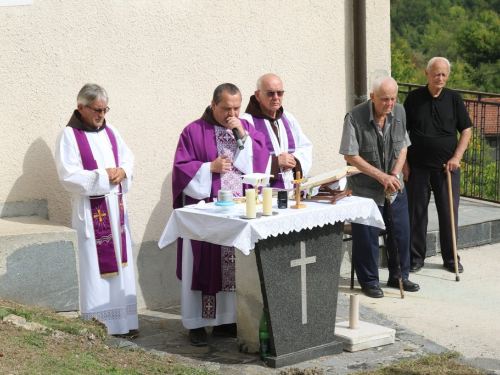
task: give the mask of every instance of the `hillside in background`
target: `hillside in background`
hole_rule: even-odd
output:
[[[424,70],[428,60],[436,55],[448,58],[452,64],[452,71],[447,86],[458,89],[500,93],[500,0],[391,0],[391,27],[392,75],[399,82],[425,84],[426,80]]]

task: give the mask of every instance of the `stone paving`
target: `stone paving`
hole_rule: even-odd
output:
[[[139,337],[128,342],[118,339],[110,339],[110,344],[125,346],[139,347],[154,352],[159,355],[173,355],[180,363],[187,364],[210,370],[223,375],[252,374],[279,374],[282,369],[296,368],[303,369],[314,367],[323,370],[325,374],[348,374],[363,370],[374,369],[380,366],[395,363],[407,358],[414,358],[427,353],[442,353],[447,349],[417,335],[363,306],[360,306],[360,320],[396,329],[396,340],[394,344],[353,353],[344,352],[338,355],[319,358],[280,369],[267,368],[259,358],[257,354],[249,354],[239,353],[236,338],[222,338],[212,336],[208,329],[208,347],[196,347],[189,345],[187,336],[188,332],[182,325],[179,308],[171,308],[162,312],[144,311],[140,312],[140,333]],[[337,322],[349,320],[349,298],[339,293],[337,313]],[[343,280],[346,286],[349,280]]]
[[[139,347],[159,355],[168,356],[181,363],[206,369],[222,375],[254,374],[258,375],[263,374],[270,375],[279,374],[282,369],[299,368],[299,369],[314,368],[322,370],[324,374],[350,374],[363,370],[374,369],[381,366],[395,363],[407,358],[415,358],[421,355],[431,353],[442,353],[448,349],[412,332],[403,326],[382,316],[366,306],[359,305],[359,320],[396,329],[396,343],[354,353],[344,352],[338,355],[323,357],[280,369],[267,368],[256,353],[239,353],[236,338],[222,338],[212,336],[208,328],[208,346],[199,348],[188,344],[188,330],[183,327],[180,314],[180,307],[174,307],[160,311],[140,311],[140,336],[130,341],[110,339],[110,344],[125,347]],[[467,246],[475,246],[487,243],[497,243],[500,251],[500,205],[466,199],[462,199],[459,214],[460,231],[468,234],[463,238]],[[492,359],[469,361],[463,359],[462,361],[474,367],[486,369],[488,374],[500,374],[500,361]],[[349,300],[348,293],[340,292],[338,298],[336,322],[349,321]],[[437,219],[431,201],[429,223],[429,234],[436,237]],[[348,290],[349,284],[348,272],[341,272],[340,291]],[[492,326],[496,326],[496,317],[492,317]]]

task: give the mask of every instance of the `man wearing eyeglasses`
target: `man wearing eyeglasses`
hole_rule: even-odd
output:
[[[230,189],[235,197],[243,197],[245,188],[240,177],[244,174],[266,172],[269,164],[269,153],[266,148],[264,135],[256,130],[246,121],[238,118],[242,102],[240,90],[234,84],[226,83],[215,88],[211,105],[206,108],[201,118],[186,126],[181,133],[175,155],[172,176],[173,207],[177,208],[201,202],[211,202],[217,196],[220,189]],[[182,282],[182,297],[181,301],[182,321],[185,328],[189,329],[189,342],[195,346],[207,346],[207,333],[204,327],[213,326],[212,334],[220,336],[236,336],[236,312],[234,247],[222,246],[200,241],[178,239],[177,268],[177,276]],[[239,148],[233,130],[242,139],[243,149]],[[224,227],[212,229],[224,231]]]
[[[255,93],[251,97],[245,112],[241,117],[254,125],[256,129],[265,134],[267,147],[272,157],[272,161],[270,174],[274,176],[271,180],[271,187],[293,189],[291,181],[295,179],[297,172],[301,172],[302,177],[307,176],[312,166],[312,144],[302,131],[298,121],[293,115],[283,109],[282,104],[284,93],[283,84],[280,78],[274,74],[265,74],[258,79]]]
[[[107,92],[97,84],[85,84],[77,95],[77,108],[73,113],[67,125],[57,139],[55,158],[58,175],[65,190],[72,194],[72,226],[77,232],[79,256],[80,306],[83,319],[97,318],[105,324],[110,334],[120,336],[133,337],[138,334],[137,303],[131,238],[128,217],[126,194],[132,186],[134,156],[115,127],[106,122],[105,115],[109,110]]]

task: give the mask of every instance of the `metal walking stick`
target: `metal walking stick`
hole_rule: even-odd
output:
[[[456,242],[455,227],[454,214],[453,201],[452,190],[451,175],[449,171],[446,171],[447,177],[447,183],[449,199],[449,202],[451,221],[452,240],[453,244],[453,252],[455,268],[456,278],[456,282],[460,281],[458,266],[458,259]],[[443,166],[446,167],[446,165]]]
[[[399,286],[401,295],[401,299],[404,299],[404,293],[402,275],[400,263],[398,250],[394,225],[394,221],[391,202],[390,196],[389,192],[385,192],[388,205],[390,220],[392,231],[392,236],[394,244],[394,250],[395,260],[397,264],[398,278],[399,282]]]

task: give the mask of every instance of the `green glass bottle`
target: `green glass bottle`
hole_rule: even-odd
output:
[[[264,310],[260,318],[259,328],[259,354],[261,359],[263,360],[267,357],[272,355],[271,351],[270,342],[270,338],[268,329],[267,324],[267,320]]]

